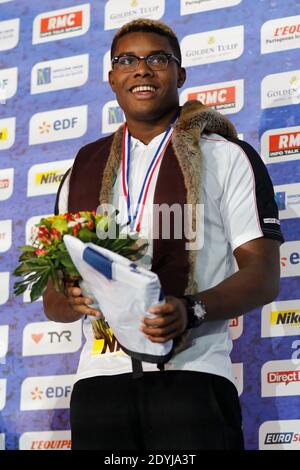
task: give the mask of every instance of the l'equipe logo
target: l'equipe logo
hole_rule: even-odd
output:
[[[49,142],[71,139],[80,137],[86,133],[87,127],[87,121],[88,109],[87,105],[74,107],[57,109],[52,111],[37,113],[31,117],[29,127],[29,145],[39,144]]]
[[[33,24],[33,30],[32,43],[34,44],[43,43],[55,40],[64,39],[82,35],[88,31],[90,24],[90,4],[85,4],[81,5],[66,8],[42,13],[35,17]]]
[[[300,15],[296,16],[293,16],[271,20],[268,21],[263,24],[261,30],[261,53],[263,54],[281,51],[300,47]]]
[[[26,432],[20,436],[19,447],[20,450],[71,450],[71,431],[66,430],[64,431],[48,431]]]

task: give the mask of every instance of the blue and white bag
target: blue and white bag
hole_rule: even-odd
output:
[[[64,241],[70,255],[77,269],[86,283],[93,296],[98,302],[100,309],[113,332],[122,349],[133,359],[162,365],[171,358],[173,350],[173,341],[169,340],[165,343],[152,343],[140,329],[141,321],[144,316],[155,317],[147,311],[153,305],[164,303],[159,277],[154,273],[134,263],[120,255],[91,243],[83,243],[79,239],[69,235],[64,235]]]

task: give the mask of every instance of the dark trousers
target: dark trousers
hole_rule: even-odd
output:
[[[72,450],[94,449],[106,450],[243,450],[243,437],[241,427],[241,414],[238,396],[234,385],[226,379],[212,374],[184,371],[146,372],[139,378],[133,378],[131,374],[122,374],[114,376],[100,376],[78,381],[74,387],[71,399],[71,416]]]

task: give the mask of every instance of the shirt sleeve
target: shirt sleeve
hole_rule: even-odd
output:
[[[71,172],[71,167],[65,174],[63,177],[57,192],[55,204],[54,213],[56,215],[60,213],[64,213],[68,212],[68,205],[69,187],[69,183]]]
[[[280,227],[280,222],[278,216],[278,209],[275,199],[273,186],[266,167],[260,157],[251,145],[237,139],[231,139],[228,143],[230,155],[229,164],[226,174],[223,193],[220,206],[226,234],[228,240],[233,250],[244,243],[253,239],[263,237],[277,240],[282,243],[284,242]]]

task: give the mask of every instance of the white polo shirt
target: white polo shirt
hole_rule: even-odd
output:
[[[216,134],[202,134],[199,144],[203,159],[202,168],[202,185],[200,199],[204,207],[204,236],[202,248],[197,251],[196,260],[196,280],[200,291],[212,288],[234,273],[235,267],[233,251],[246,242],[264,236],[281,240],[276,204],[270,197],[272,187],[260,158],[250,146],[232,142]],[[230,356],[232,345],[228,321],[207,321],[199,327],[192,330],[185,349],[173,357],[165,366],[165,370],[185,370],[206,372],[222,376],[235,383]],[[131,359],[113,343],[109,347],[101,340],[94,340],[90,320],[83,320],[83,327],[86,341],[81,354],[77,377],[79,379],[100,375],[113,375],[132,371]],[[149,165],[162,138],[162,134],[154,138],[147,146],[133,137],[131,143],[131,161],[129,179],[130,196],[135,208],[143,180]],[[152,180],[145,209],[147,215],[141,221],[141,234],[150,241],[148,255],[152,256],[152,245],[149,235],[151,231],[151,208],[160,165],[159,163]],[[127,211],[121,181],[121,170],[120,168],[113,188],[113,203],[120,211],[120,221],[127,222]],[[67,177],[60,192],[58,208],[60,212],[67,212],[69,178]],[[158,370],[155,364],[143,363],[143,371]],[[268,187],[268,195],[261,187]],[[268,198],[267,205],[263,198]]]

